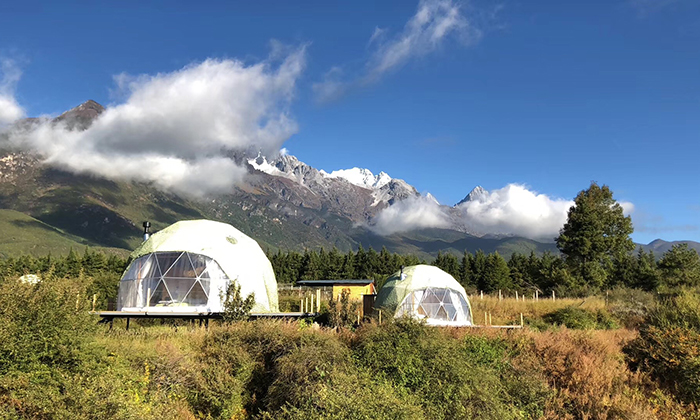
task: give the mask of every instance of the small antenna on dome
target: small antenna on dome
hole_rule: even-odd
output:
[[[144,241],[148,240],[148,239],[150,236],[150,232],[149,232],[151,225],[152,224],[148,221],[144,221],[142,225],[144,229],[143,238]]]

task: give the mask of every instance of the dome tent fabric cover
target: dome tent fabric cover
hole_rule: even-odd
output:
[[[123,311],[146,312],[223,312],[221,295],[232,281],[240,285],[243,298],[254,292],[255,302],[252,313],[278,312],[277,285],[272,266],[257,242],[230,225],[208,220],[179,221],[154,234],[130,254],[132,261],[122,277],[120,284],[117,309]]]
[[[419,319],[424,319],[428,325],[445,326],[472,326],[472,319],[471,308],[464,288],[450,275],[437,267],[426,265],[417,265],[407,267],[391,276],[379,291],[374,306],[393,313],[395,317],[409,316]]]

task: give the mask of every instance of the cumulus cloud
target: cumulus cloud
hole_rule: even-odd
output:
[[[324,75],[324,79],[312,86],[318,100],[322,102],[336,99],[352,87],[363,86],[377,81],[386,73],[401,67],[413,59],[424,56],[439,49],[448,39],[453,38],[466,46],[478,42],[482,36],[482,31],[464,14],[461,5],[452,0],[421,0],[416,11],[400,33],[390,37],[388,30],[376,27],[369,40],[368,44],[373,50],[363,69],[356,78],[343,79],[341,67],[336,66]]]
[[[170,73],[136,76],[120,75],[115,77],[118,89],[125,93],[125,102],[108,107],[85,131],[71,130],[63,123],[45,123],[26,131],[13,133],[9,141],[16,146],[39,151],[48,163],[74,172],[95,174],[109,178],[153,182],[159,187],[193,195],[225,191],[241,180],[246,171],[232,159],[232,153],[254,150],[272,155],[279,151],[282,145],[298,129],[295,121],[289,116],[288,107],[293,97],[296,83],[304,67],[305,56],[304,47],[288,52],[282,56],[279,47],[275,47],[270,58],[262,62],[250,64],[231,59],[208,59]]]
[[[571,200],[552,198],[544,194],[539,194],[522,185],[516,184],[510,184],[503,188],[491,191],[485,191],[477,196],[474,200],[466,201],[456,206],[460,219],[469,230],[484,234],[508,234],[543,240],[550,240],[556,236],[566,221],[568,209],[575,203]]]
[[[424,197],[400,202],[385,209],[376,216],[375,223],[371,228],[377,233],[383,235],[429,227],[455,228],[479,235],[492,234],[514,235],[539,240],[552,240],[566,221],[568,209],[573,205],[573,201],[554,198],[532,191],[523,185],[510,184],[503,188],[491,191],[482,190],[472,196],[471,200],[461,203],[454,207],[441,206],[429,197]]]
[[[449,217],[432,196],[413,196],[405,200],[400,201],[382,210],[374,219],[370,229],[376,233],[382,235],[390,235],[395,233],[424,228],[445,228],[450,226],[450,221]]]
[[[15,98],[15,90],[17,83],[20,79],[22,72],[14,60],[6,58],[0,58],[0,126],[11,123],[23,117],[24,117],[24,110],[17,102]]]
[[[456,229],[478,235],[513,235],[543,241],[550,241],[557,236],[567,219],[567,214],[574,201],[552,197],[538,193],[521,184],[510,184],[500,189],[487,191],[478,187],[469,195],[469,199],[460,203],[453,207],[442,206],[429,194],[425,197],[401,201],[381,211],[375,218],[370,228],[376,233],[384,235],[424,228],[435,227]],[[634,212],[634,205],[626,201],[619,201],[625,215],[629,215]]]

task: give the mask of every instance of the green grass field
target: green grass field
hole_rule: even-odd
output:
[[[71,248],[77,252],[82,252],[88,245],[91,249],[101,251],[110,254],[116,254],[122,256],[127,256],[130,251],[118,248],[109,248],[95,246],[83,239],[69,234],[29,216],[14,210],[0,209],[0,257],[15,257],[23,255],[44,256],[50,254],[57,256],[68,254]]]

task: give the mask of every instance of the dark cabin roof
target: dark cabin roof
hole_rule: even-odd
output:
[[[302,280],[297,282],[296,285],[309,286],[322,286],[345,285],[367,285],[375,282],[370,279],[363,280],[353,279],[348,280]]]

